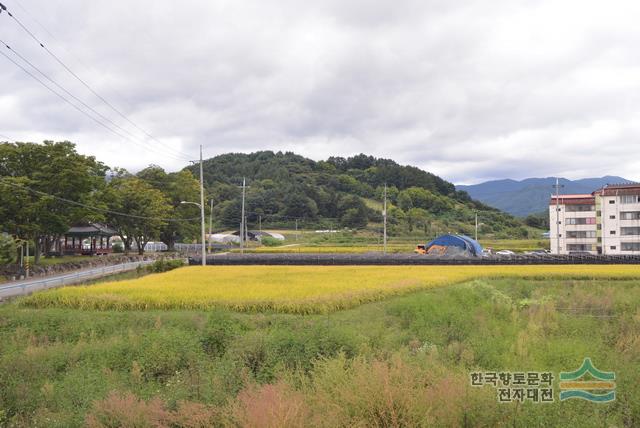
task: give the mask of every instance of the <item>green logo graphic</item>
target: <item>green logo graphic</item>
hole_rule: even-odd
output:
[[[590,358],[585,358],[580,368],[572,372],[560,372],[560,400],[562,401],[574,398],[583,399],[589,401],[601,403],[606,403],[615,400],[615,372],[604,372],[595,368]],[[585,380],[584,377],[588,373],[593,379]]]

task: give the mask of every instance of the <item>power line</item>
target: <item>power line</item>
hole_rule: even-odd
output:
[[[86,208],[92,210],[115,215],[125,217],[140,219],[165,221],[168,222],[173,222],[192,221],[200,219],[200,217],[182,219],[170,218],[164,218],[145,216],[141,216],[124,213],[93,206],[64,198],[34,189],[20,184],[3,181],[7,179],[5,176],[0,179],[0,185],[4,184],[16,188],[26,190],[43,197],[50,197],[63,202]]]
[[[2,51],[0,51],[0,55],[2,55],[28,75],[38,82],[48,90],[70,105],[81,113],[109,131],[121,138],[127,139],[127,137],[114,130],[103,123],[80,108],[75,104],[70,101],[58,92],[53,89],[32,73],[14,60]]]
[[[0,5],[15,22],[37,43],[61,66],[77,80],[95,96],[99,99],[112,110],[137,129],[149,138],[157,142],[167,150],[169,150],[187,159],[191,157],[187,154],[179,151],[167,145],[142,128],[130,119],[123,113],[91,87],[88,83],[79,76],[56,55],[42,42],[38,38],[35,34],[31,31],[13,14],[0,2]]]
[[[0,40],[0,44],[2,44],[10,51],[33,69],[43,77],[65,93],[101,119],[107,122],[116,128],[134,138],[138,138],[129,131],[123,128],[96,110],[62,86],[43,72],[35,65],[1,39]],[[125,135],[126,139],[136,144],[145,145],[145,148],[155,150],[154,146],[146,145],[144,142],[135,140]],[[179,158],[165,151],[165,155],[174,157],[175,159],[182,160],[182,158]]]

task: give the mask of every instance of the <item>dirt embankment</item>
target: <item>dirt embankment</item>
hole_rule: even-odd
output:
[[[146,260],[154,260],[160,258],[173,258],[177,255],[173,253],[149,253],[142,256],[135,254],[124,255],[96,256],[88,256],[84,259],[79,261],[75,259],[71,261],[52,264],[31,266],[30,273],[30,277],[43,277],[83,269],[113,265]],[[0,266],[0,282],[7,280],[11,280],[13,277],[18,278],[22,272],[20,266],[13,265]]]

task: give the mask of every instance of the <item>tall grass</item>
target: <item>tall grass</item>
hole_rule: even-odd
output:
[[[0,306],[0,426],[93,427],[136,426],[200,427],[205,426],[437,426],[640,426],[640,280],[528,280],[508,278],[474,281],[447,287],[434,288],[343,311],[316,315],[265,313],[237,313],[223,309],[154,311],[87,311],[62,308],[32,309],[10,303]],[[578,368],[587,355],[599,369],[616,372],[617,401],[604,405],[575,401],[548,404],[498,404],[494,388],[471,388],[468,379],[469,371],[566,371]]]

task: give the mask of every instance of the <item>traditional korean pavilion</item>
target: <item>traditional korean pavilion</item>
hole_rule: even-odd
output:
[[[117,232],[113,229],[105,225],[98,223],[91,223],[84,225],[77,225],[72,227],[65,233],[64,240],[62,247],[63,254],[68,255],[94,255],[109,254],[112,252],[110,240]]]

